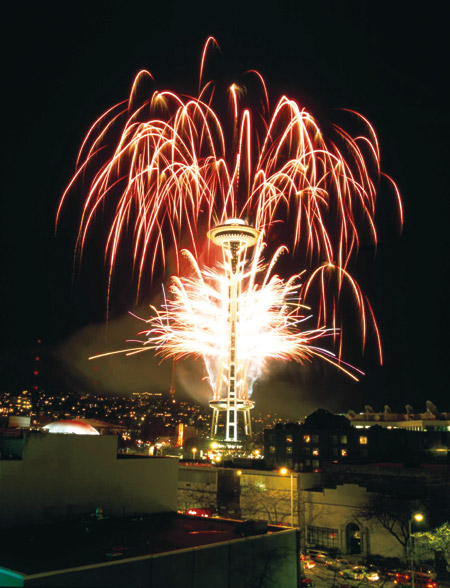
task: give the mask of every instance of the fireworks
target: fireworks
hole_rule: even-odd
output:
[[[339,345],[337,358],[315,345],[318,339],[328,336],[336,343],[342,330],[336,309],[345,284],[355,299],[364,346],[368,324],[373,326],[381,355],[379,335],[371,307],[350,272],[348,263],[360,244],[361,234],[376,244],[375,214],[376,190],[380,174],[380,155],[374,130],[363,116],[351,113],[365,131],[355,136],[334,125],[334,140],[325,139],[315,119],[295,102],[283,95],[270,115],[268,93],[262,77],[256,72],[247,72],[260,84],[260,109],[240,106],[246,100],[242,86],[234,84],[229,88],[232,113],[230,124],[222,126],[219,111],[213,108],[214,84],[202,83],[206,52],[214,40],[209,38],[202,57],[198,98],[180,96],[168,91],[153,91],[146,99],[139,99],[141,85],[149,82],[151,75],[144,70],[137,75],[128,101],[115,105],[93,124],[80,150],[77,171],[63,196],[57,216],[72,187],[84,177],[91,177],[80,223],[77,248],[80,253],[98,214],[111,214],[105,253],[111,276],[123,241],[132,242],[133,264],[139,277],[138,290],[147,271],[152,274],[156,264],[165,263],[167,252],[173,248],[179,268],[181,242],[189,247],[193,277],[174,277],[164,308],[155,310],[144,333],[144,346],[130,352],[153,348],[164,357],[202,356],[217,400],[220,396],[220,381],[230,379],[229,351],[230,309],[230,259],[225,259],[220,269],[200,269],[195,260],[206,232],[230,219],[246,219],[269,244],[273,233],[282,223],[290,250],[308,263],[310,274],[301,281],[297,274],[285,281],[272,273],[278,252],[265,270],[262,258],[263,240],[260,236],[248,269],[245,254],[240,260],[237,299],[240,314],[235,324],[240,373],[236,375],[238,395],[248,399],[247,387],[268,358],[300,361],[310,360],[314,355],[331,360],[344,369]],[[314,325],[303,332],[301,324],[306,318],[304,303],[312,291],[316,297]],[[401,202],[394,183],[395,191],[401,220]]]

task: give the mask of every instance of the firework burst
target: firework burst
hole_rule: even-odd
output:
[[[242,385],[251,384],[259,375],[266,361],[272,359],[287,361],[292,360],[302,363],[312,360],[314,356],[320,357],[336,365],[354,377],[330,351],[317,346],[319,339],[336,335],[336,329],[323,327],[306,330],[299,326],[313,319],[310,309],[298,302],[302,274],[293,275],[286,281],[272,271],[280,254],[286,251],[286,247],[280,247],[269,264],[265,264],[262,256],[264,244],[260,238],[250,266],[242,273],[242,283],[238,300],[239,312],[238,332],[239,350],[237,361],[243,365],[247,378],[243,378]],[[188,259],[193,271],[193,277],[172,276],[168,294],[161,309],[151,305],[153,316],[148,319],[138,318],[147,324],[145,329],[139,332],[138,347],[105,354],[125,353],[131,355],[153,350],[163,358],[174,357],[177,361],[193,355],[201,356],[207,368],[212,388],[218,390],[218,366],[228,360],[227,335],[229,331],[229,268],[223,265],[213,268],[200,269],[194,255],[185,250],[181,253]]]
[[[370,304],[349,272],[349,263],[363,236],[377,242],[375,223],[376,192],[380,176],[380,153],[374,129],[362,115],[349,111],[364,131],[355,135],[334,125],[332,139],[325,138],[313,116],[294,101],[282,95],[271,112],[265,82],[258,72],[246,72],[258,81],[261,98],[259,110],[240,106],[244,101],[242,87],[234,84],[229,89],[232,121],[224,127],[213,103],[215,88],[211,82],[203,83],[207,49],[216,43],[211,37],[205,45],[201,62],[198,97],[181,96],[169,91],[152,91],[142,100],[140,88],[153,79],[147,71],[138,72],[128,100],[112,107],[92,125],[78,155],[77,170],[61,200],[58,216],[73,186],[85,178],[90,178],[78,233],[77,250],[81,253],[96,218],[107,211],[111,216],[105,250],[110,275],[108,297],[112,273],[124,241],[132,244],[133,265],[138,275],[138,292],[147,269],[152,274],[157,263],[164,263],[169,249],[175,250],[178,268],[182,241],[194,251],[189,255],[194,277],[173,277],[165,305],[148,322],[142,347],[130,353],[153,349],[162,356],[180,359],[188,355],[203,356],[216,397],[225,354],[228,305],[227,261],[219,268],[201,270],[195,261],[206,232],[230,219],[246,219],[270,243],[272,233],[282,227],[292,253],[307,261],[309,273],[301,281],[298,273],[285,281],[272,273],[277,253],[264,272],[262,259],[263,241],[259,239],[249,269],[242,266],[239,293],[238,349],[243,389],[269,358],[304,362],[318,356],[344,367],[339,343],[336,357],[315,345],[327,335],[335,345],[343,331],[337,311],[343,288],[347,286],[356,304],[364,346],[369,323],[373,328],[381,357],[380,336]],[[314,291],[314,326],[302,331],[306,300]],[[396,185],[388,178],[394,190],[402,223],[402,206]]]

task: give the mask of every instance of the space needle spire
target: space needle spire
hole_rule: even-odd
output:
[[[244,358],[240,357],[239,340],[240,329],[239,322],[239,302],[242,284],[247,257],[247,249],[257,243],[260,232],[240,219],[230,219],[208,231],[208,236],[213,243],[221,247],[224,259],[228,284],[228,327],[226,351],[220,361],[219,371],[213,400],[209,404],[213,411],[211,431],[211,437],[216,438],[218,432],[219,420],[221,413],[226,413],[225,436],[225,442],[238,442],[238,415],[242,412],[244,434],[251,437],[251,429],[250,410],[254,407],[254,403],[249,400]]]

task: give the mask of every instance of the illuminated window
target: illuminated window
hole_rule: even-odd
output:
[[[359,443],[362,444],[367,444],[368,442],[368,438],[365,436],[360,436],[359,439]]]
[[[342,444],[347,444],[348,440],[346,435],[342,435],[340,438],[341,445]]]
[[[270,446],[269,449],[269,453],[274,454],[275,452],[275,448],[276,450],[275,446]]]
[[[347,449],[341,449],[341,455],[343,456],[347,456]]]
[[[321,527],[307,526],[307,538],[308,544],[326,548],[338,548],[338,530],[336,529]]]
[[[312,455],[317,456],[319,455],[319,450],[318,448],[314,448],[312,451]]]
[[[286,436],[286,443],[292,443],[293,440],[292,435],[293,434],[289,434],[287,435]]]
[[[290,446],[286,448],[286,453],[288,454],[292,454],[292,447]]]
[[[304,435],[303,438],[304,443],[310,443],[311,441],[311,437],[308,435]]]

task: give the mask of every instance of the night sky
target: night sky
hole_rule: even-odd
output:
[[[376,256],[372,248],[362,248],[357,275],[374,308],[381,329],[386,364],[379,368],[373,347],[363,357],[351,358],[367,374],[358,385],[318,364],[303,370],[296,365],[277,370],[255,392],[255,399],[262,407],[275,408],[295,419],[320,405],[333,410],[362,409],[366,403],[381,411],[387,402],[394,410],[403,410],[406,402],[422,412],[426,400],[433,400],[441,410],[450,410],[448,387],[449,214],[448,207],[449,126],[448,61],[450,56],[446,15],[432,9],[434,3],[422,4],[420,10],[408,2],[317,2],[241,3],[204,3],[170,2],[84,2],[55,5],[25,2],[10,9],[4,27],[3,115],[5,166],[2,176],[2,288],[6,296],[2,326],[1,389],[13,391],[28,384],[37,339],[41,339],[42,383],[60,391],[85,388],[127,393],[151,388],[168,390],[171,364],[158,368],[150,356],[140,363],[122,358],[95,366],[87,363],[88,353],[116,349],[140,328],[125,313],[134,307],[134,296],[119,277],[108,331],[105,326],[105,276],[101,246],[93,240],[85,255],[81,271],[73,278],[73,253],[78,217],[70,207],[55,237],[55,216],[59,199],[74,170],[77,150],[92,122],[111,105],[126,98],[135,73],[146,67],[156,78],[156,87],[194,95],[197,86],[199,60],[204,41],[213,34],[222,50],[213,54],[210,75],[223,83],[234,82],[247,68],[260,71],[268,84],[272,105],[283,93],[297,100],[321,120],[338,121],[338,108],[349,108],[364,114],[375,127],[380,143],[383,170],[395,179],[401,191],[405,209],[405,229],[399,234],[392,194],[383,183],[380,189],[380,210],[377,220],[380,239]],[[179,394],[207,397],[206,389],[198,386],[202,366],[188,363],[177,374]]]

